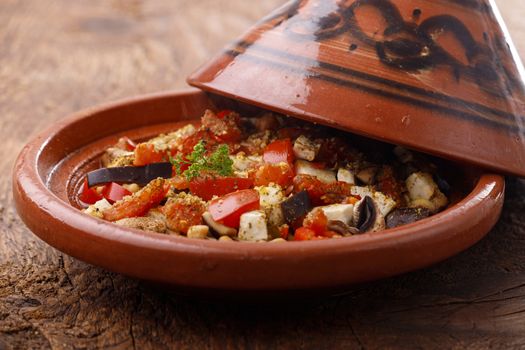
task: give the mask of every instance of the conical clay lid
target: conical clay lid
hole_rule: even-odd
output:
[[[275,111],[442,156],[475,164],[504,173],[525,176],[525,107],[523,69],[492,1],[481,0],[303,0],[290,2],[265,18],[240,39],[189,77],[188,82],[193,86]]]

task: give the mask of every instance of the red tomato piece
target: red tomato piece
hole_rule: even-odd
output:
[[[114,205],[103,212],[104,219],[110,221],[116,221],[124,218],[137,217],[144,215],[152,208],[156,206],[164,199],[169,188],[169,186],[165,186],[166,183],[164,179],[159,178],[150,182],[149,184],[142,189],[131,196],[114,204]]]
[[[189,228],[194,225],[199,225],[202,221],[202,216],[206,209],[205,203],[191,196],[183,196],[179,197],[170,198],[162,209],[162,212],[165,214],[168,227],[173,231],[187,233]]]
[[[242,133],[237,123],[239,118],[237,114],[233,113],[223,114],[221,118],[217,117],[213,112],[207,111],[201,119],[202,125],[205,129],[210,130],[214,137],[217,141],[222,142],[235,142],[240,140]]]
[[[222,196],[235,191],[251,188],[254,183],[252,179],[248,178],[226,177],[215,177],[207,176],[209,177],[198,178],[190,181],[189,186],[190,191],[195,195],[207,201],[211,199],[214,195],[218,196]]]
[[[328,220],[323,210],[319,208],[316,208],[309,213],[308,213],[306,217],[303,222],[303,227],[309,228],[314,231],[316,236],[322,236],[325,231],[327,231],[327,226]]]
[[[89,188],[87,180],[87,178],[84,182],[82,189],[79,195],[79,199],[84,203],[90,205],[95,203],[103,198],[101,194],[97,192],[95,188]]]
[[[156,163],[164,161],[166,157],[166,153],[155,150],[155,147],[151,144],[145,143],[141,143],[137,145],[134,151],[134,166],[141,166],[153,163]]]
[[[314,239],[315,235],[315,233],[312,229],[304,227],[300,227],[295,231],[294,240],[299,241],[311,240]]]
[[[108,184],[103,187],[102,194],[111,204],[120,200],[124,197],[132,194],[133,193],[116,183],[112,182],[113,183]]]
[[[196,145],[201,141],[203,141],[207,150],[211,150],[216,143],[212,136],[207,130],[200,130],[186,137],[181,143],[181,153],[184,155],[188,155],[192,153],[194,149],[195,145]]]
[[[255,179],[255,186],[264,186],[273,183],[278,184],[284,188],[287,187],[293,183],[294,176],[294,172],[293,168],[290,164],[283,162],[276,164],[265,164],[258,169],[254,175]]]
[[[267,145],[265,149],[263,154],[263,158],[264,162],[269,163],[275,164],[276,163],[285,162],[289,164],[293,164],[294,160],[294,156],[293,147],[292,143],[290,139],[285,139],[281,140],[277,140]]]
[[[214,220],[230,227],[237,228],[239,227],[240,217],[243,213],[260,209],[259,198],[259,194],[256,190],[250,189],[245,189],[228,194],[220,198],[215,199],[211,201],[208,207],[208,210]]]
[[[324,187],[324,183],[322,182],[314,176],[301,174],[295,177],[293,181],[294,187],[294,192],[298,193],[304,190],[308,192],[310,199],[314,205],[318,205],[323,204],[321,198],[325,193]]]

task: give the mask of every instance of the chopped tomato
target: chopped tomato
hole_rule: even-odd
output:
[[[207,111],[201,119],[202,126],[211,132],[215,139],[220,142],[235,142],[241,140],[242,132],[238,125],[238,121],[239,117],[237,113],[223,113],[220,118],[211,111]]]
[[[293,164],[294,160],[294,156],[293,147],[292,143],[290,139],[285,139],[281,140],[277,140],[267,145],[264,151],[263,155],[263,159],[266,163],[270,163],[274,164],[276,163],[285,162],[289,164]]]
[[[329,204],[342,203],[346,201],[348,197],[352,197],[352,185],[344,182],[336,182],[328,184],[323,184],[323,189],[325,193],[321,197],[323,204]]]
[[[397,201],[401,201],[400,193],[403,192],[401,184],[397,181],[392,167],[388,166],[383,166],[382,170],[378,177],[377,189],[383,193],[393,198]]]
[[[84,182],[79,198],[83,203],[91,205],[91,204],[95,204],[95,203],[103,198],[101,194],[97,192],[95,188],[89,188],[87,180],[87,178]]]
[[[161,211],[165,214],[168,227],[173,231],[187,233],[190,226],[202,224],[202,216],[206,209],[205,203],[199,200],[194,200],[196,197],[191,198],[191,196],[177,196],[169,199]]]
[[[284,188],[287,187],[293,183],[294,175],[294,171],[290,164],[283,162],[276,164],[265,164],[258,169],[255,173],[255,186],[264,186],[273,183],[278,184]]]
[[[111,221],[116,221],[125,218],[136,217],[144,215],[152,208],[158,205],[165,197],[169,186],[165,186],[165,179],[158,179],[154,180],[142,189],[131,196],[117,202],[111,207],[107,209],[103,212],[104,219]]]
[[[295,177],[293,181],[294,187],[294,192],[298,193],[304,190],[308,192],[310,199],[314,205],[318,205],[322,204],[321,197],[325,194],[324,187],[324,183],[322,182],[314,176],[301,174]]]
[[[207,150],[209,150],[217,143],[215,141],[207,130],[200,130],[186,137],[181,143],[181,153],[184,155],[188,155],[192,153],[194,149],[195,145],[196,145],[201,141],[203,141]]]
[[[185,190],[189,188],[189,183],[184,176],[179,175],[175,175],[170,179],[166,180],[167,182],[173,189],[178,190]]]
[[[102,195],[112,204],[120,200],[126,196],[131,195],[133,193],[116,183],[113,182],[106,185],[105,185],[102,191]]]
[[[228,194],[220,198],[215,199],[210,202],[208,209],[214,220],[227,226],[236,228],[239,227],[240,217],[243,213],[260,209],[259,198],[259,194],[256,190],[250,189],[245,189]]]
[[[189,183],[189,190],[195,195],[200,197],[205,200],[210,200],[215,195],[222,196],[235,191],[251,188],[254,184],[253,180],[249,178],[227,177],[218,177],[208,176],[191,180]]]
[[[315,235],[322,236],[325,231],[327,231],[327,226],[328,220],[323,210],[319,208],[315,208],[315,209],[308,213],[303,222],[303,227],[309,228],[315,232]]]
[[[161,162],[165,160],[166,156],[165,152],[163,152],[156,150],[153,144],[141,143],[137,145],[134,151],[134,166],[141,166],[153,163]]]
[[[304,227],[300,227],[295,231],[294,240],[299,241],[310,240],[314,239],[315,235],[315,233],[312,229]]]

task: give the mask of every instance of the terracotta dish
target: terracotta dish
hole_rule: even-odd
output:
[[[199,91],[168,93],[130,99],[75,114],[53,125],[35,137],[22,151],[15,165],[13,176],[13,190],[16,207],[21,217],[31,230],[50,245],[78,259],[126,275],[177,287],[205,290],[232,290],[257,291],[301,290],[315,288],[333,288],[394,275],[424,267],[454,255],[475,243],[491,229],[499,217],[503,201],[504,180],[501,176],[484,173],[473,168],[450,163],[446,166],[456,175],[453,179],[453,204],[443,212],[424,220],[394,229],[340,239],[279,244],[261,243],[242,243],[196,240],[129,229],[96,219],[79,211],[74,205],[79,186],[86,172],[96,168],[101,153],[120,136],[126,135],[134,139],[143,139],[170,130],[199,117],[204,109],[212,106],[211,98]],[[218,99],[213,102],[220,104],[228,101]]]

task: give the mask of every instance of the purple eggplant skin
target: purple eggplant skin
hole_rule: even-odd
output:
[[[411,223],[421,220],[430,216],[431,214],[429,210],[425,208],[398,208],[388,214],[386,218],[386,228],[392,228]]]
[[[360,204],[358,210],[359,214],[356,226],[360,232],[366,232],[372,228],[376,220],[377,214],[377,210],[374,202],[372,198],[367,195]]]
[[[297,223],[297,221],[305,216],[313,209],[309,196],[307,192],[303,190],[292,196],[281,203],[281,207],[283,214],[285,220],[288,224],[293,225]]]
[[[103,168],[92,171],[87,174],[88,186],[90,187],[113,182],[120,183],[136,183],[140,185],[146,185],[151,181],[157,178],[164,178],[169,179],[172,175],[172,164],[167,162],[161,163],[154,163],[143,166],[129,166],[121,167]]]

